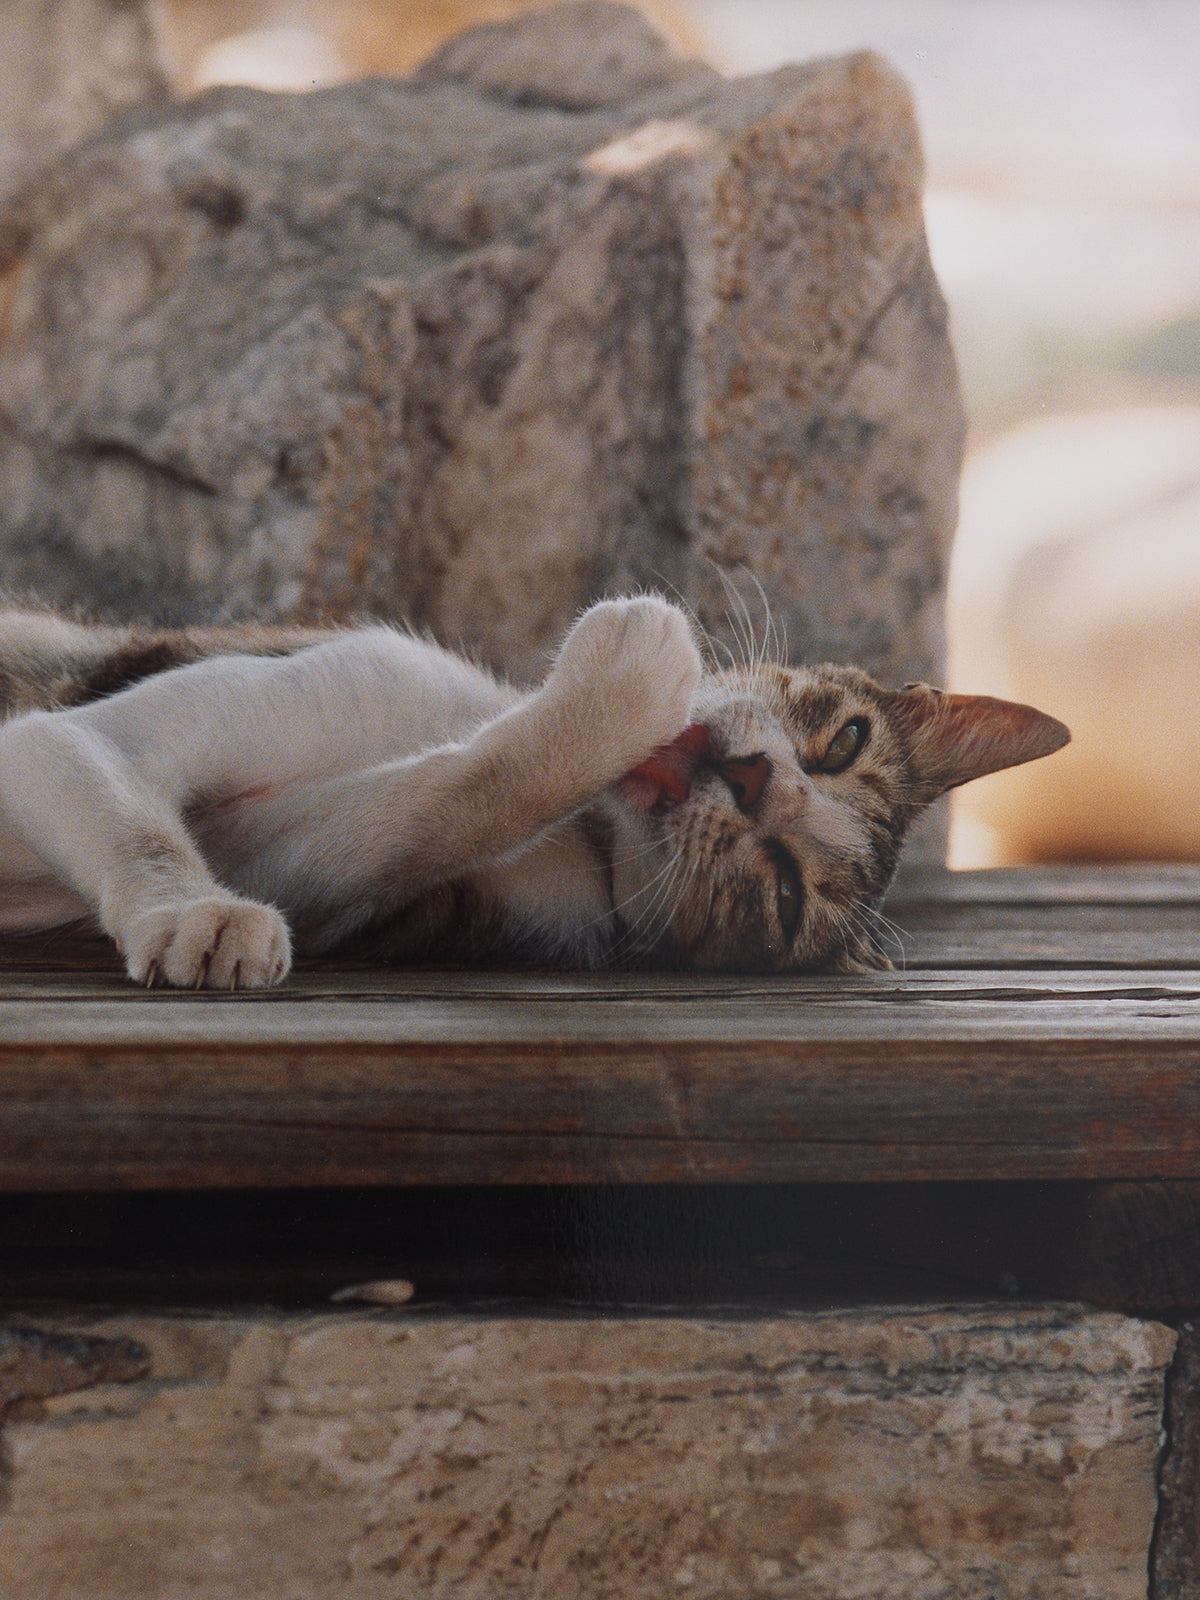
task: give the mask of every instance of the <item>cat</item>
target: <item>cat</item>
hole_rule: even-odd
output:
[[[888,965],[875,925],[909,823],[936,796],[977,776],[1051,753],[1070,737],[1060,722],[1028,707],[914,685],[888,691],[851,666],[785,667],[762,658],[706,668],[686,614],[659,596],[598,601],[575,622],[540,688],[522,692],[427,640],[384,624],[342,629],[247,628],[153,633],[89,626],[25,610],[0,611],[0,932],[51,928],[90,914],[115,942],[135,983],[251,989],[281,982],[294,955],[352,951],[391,961],[534,962],[590,968],[625,965],[774,972],[819,967],[844,973]]]

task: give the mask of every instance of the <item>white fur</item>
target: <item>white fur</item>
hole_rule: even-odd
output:
[[[281,658],[227,655],[157,674],[119,693],[75,709],[21,714],[0,727],[0,930],[49,926],[90,910],[118,945],[134,980],[182,985],[253,986],[278,982],[291,966],[290,922],[314,949],[327,947],[374,915],[448,879],[488,871],[510,901],[537,903],[552,919],[600,897],[582,857],[550,831],[686,726],[700,676],[700,661],[684,616],[664,601],[643,598],[597,604],[580,618],[539,690],[521,695],[434,645],[382,627],[348,632]],[[538,840],[544,857],[533,874],[511,870],[512,856]]]

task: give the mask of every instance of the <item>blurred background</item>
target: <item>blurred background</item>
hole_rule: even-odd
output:
[[[905,72],[915,92],[928,155],[927,223],[934,262],[949,303],[971,428],[948,610],[951,687],[1034,702],[1072,725],[1074,744],[1053,760],[974,784],[956,798],[951,859],[956,867],[1071,859],[1200,859],[1200,89],[1200,5],[1192,0],[798,0],[645,0],[641,7],[681,48],[736,74],[869,45]],[[447,36],[474,22],[514,14],[522,5],[453,0],[159,0],[172,75],[181,87],[232,81],[277,88],[308,88],[367,73],[406,71]]]

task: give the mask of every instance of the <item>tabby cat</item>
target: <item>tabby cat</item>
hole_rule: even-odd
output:
[[[774,972],[818,966],[844,972],[885,965],[875,921],[907,828],[922,807],[955,784],[1053,752],[1069,738],[1062,724],[1028,707],[914,686],[887,691],[852,667],[788,668],[762,660],[706,670],[685,613],[658,597],[646,596],[594,604],[573,627],[540,688],[523,693],[434,644],[384,625],[341,630],[234,629],[154,633],[86,626],[29,611],[0,612],[0,931],[47,929],[91,913],[119,948],[133,981],[231,989],[276,984],[289,972],[293,954],[353,950],[398,961],[533,961],[589,967],[629,964]]]

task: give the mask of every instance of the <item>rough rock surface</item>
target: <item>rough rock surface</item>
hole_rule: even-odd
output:
[[[49,1397],[103,1383],[127,1382],[147,1375],[150,1364],[145,1352],[131,1340],[44,1333],[37,1329],[24,1327],[0,1327],[0,1418],[17,1406],[35,1405]]]
[[[586,2],[534,13],[454,40],[407,80],[372,80],[304,96],[225,89],[121,125],[61,156],[42,181],[0,216],[0,548],[6,585],[115,614],[160,617],[400,613],[520,676],[537,675],[575,610],[598,593],[643,582],[676,586],[718,636],[738,648],[727,614],[745,602],[762,634],[760,588],[795,657],[854,659],[892,681],[942,674],[942,570],[955,512],[962,423],[943,307],[923,241],[920,149],[907,87],[867,53],[732,82],[670,53],[640,18],[618,6]]]
[[[31,182],[40,168],[65,149],[132,110],[168,100],[168,84],[147,10],[142,0],[3,0],[0,17],[0,200]]]
[[[415,1318],[393,1312],[286,1318],[129,1318],[88,1331],[134,1338],[152,1354],[150,1377],[45,1401],[45,1412],[4,1429],[12,1476],[0,1526],[0,1589],[9,1600],[215,1600],[250,1594],[301,1600],[394,1600],[398,1596],[593,1600],[612,1595],[865,1600],[1143,1600],[1166,1366],[1175,1340],[1169,1329],[1076,1308],[1006,1308],[862,1312],[742,1320]]]

